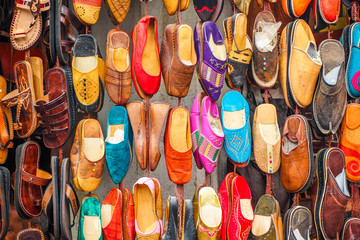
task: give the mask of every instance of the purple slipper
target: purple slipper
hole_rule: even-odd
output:
[[[202,87],[208,96],[214,101],[218,100],[221,93],[221,89],[223,85],[225,77],[226,69],[226,64],[227,56],[223,38],[219,30],[214,22],[209,21],[204,23],[198,23],[195,28],[194,34],[195,42],[195,48],[197,55],[198,59],[197,66],[198,77]]]

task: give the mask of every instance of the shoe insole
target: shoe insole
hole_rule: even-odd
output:
[[[279,129],[277,124],[259,124],[259,127],[261,135],[266,143],[272,145],[276,144],[276,143],[280,138],[280,134]]]
[[[118,31],[120,32],[115,32],[111,34],[110,39],[110,47],[114,49],[113,60],[114,67],[120,72],[124,72],[129,66],[130,61],[128,49],[129,43],[129,39],[126,33],[122,32]]]
[[[35,95],[35,99],[33,99],[34,102],[38,99],[43,97],[44,95],[43,73],[43,62],[41,58],[37,57],[31,57],[31,61],[30,62],[32,69],[33,75],[34,91]],[[61,92],[60,95],[58,94],[54,94],[58,96],[60,96],[61,95],[63,87],[63,86],[56,88],[56,87],[51,90]]]
[[[96,56],[87,56],[85,57],[74,57],[73,66],[76,69],[80,72],[83,73],[87,73],[93,71],[97,66],[97,60]]]
[[[269,216],[255,215],[255,217],[252,225],[252,229],[251,231],[254,236],[259,236],[263,235],[269,231],[271,224],[271,216]]]
[[[118,143],[122,142],[124,139],[124,126],[123,124],[119,124],[117,125],[109,125],[108,128],[108,133],[107,137],[105,141],[111,143],[115,144]]]
[[[155,20],[151,18],[147,29],[147,40],[144,47],[142,59],[142,66],[146,73],[152,76],[157,76],[160,72],[159,54],[158,53],[157,40],[155,34]]]
[[[222,212],[220,204],[217,196],[215,192],[212,188],[208,187],[204,187],[200,189],[199,194],[199,204],[200,208],[199,210],[200,214],[200,217],[203,223],[207,225],[208,227],[213,228],[219,226],[221,222],[222,218]]]
[[[100,222],[100,218],[97,216],[84,216],[83,233],[86,240],[98,240],[101,235],[101,231],[102,231]]]
[[[272,219],[271,215],[272,215],[274,210],[276,207],[276,202],[275,202],[273,197],[267,195],[263,195],[258,202],[255,209],[255,217],[252,226],[252,230],[253,235],[258,236],[262,235],[269,231],[269,230],[271,226]]]
[[[227,57],[226,48],[225,49],[225,44],[220,44],[218,45],[214,42],[212,34],[210,36],[209,42],[208,42],[212,53],[214,56],[216,58],[222,61],[226,61]]]
[[[137,206],[135,209],[136,213],[135,214],[136,219],[139,230],[143,233],[149,233],[153,231],[156,225],[156,219],[154,215],[155,214],[152,200],[151,200],[153,197],[149,188],[145,185],[140,185],[140,184],[135,186],[135,190],[134,195],[136,195],[135,200],[135,206]]]
[[[240,199],[241,212],[244,217],[249,220],[253,220],[254,218],[254,214],[250,199]]]
[[[223,113],[224,127],[227,129],[239,129],[244,127],[246,122],[245,115],[245,109],[241,109],[243,110],[228,112],[230,111],[223,111]]]
[[[110,222],[111,221],[114,209],[114,206],[110,204],[103,204],[101,207],[101,218],[102,228],[105,228]]]
[[[284,139],[284,144],[283,142],[282,150],[283,152],[288,154],[291,151],[297,147],[298,147],[298,142],[293,142],[289,140],[287,136],[286,136],[282,139]]]
[[[211,128],[216,135],[219,136],[223,137],[224,135],[224,134],[221,123],[220,119],[212,116],[210,112],[210,108],[207,113],[208,118],[210,123]]]
[[[88,160],[93,162],[98,160],[102,158],[105,152],[104,142],[103,137],[101,133],[101,129],[100,125],[97,121],[93,119],[89,119],[84,122],[82,131],[83,133],[83,141],[82,145],[84,153]]]
[[[177,151],[180,152],[184,152],[188,151],[191,147],[191,142],[189,142],[188,129],[188,111],[183,108],[178,108],[173,111],[171,118],[171,123],[169,131],[170,133],[170,143],[173,148]]]
[[[186,65],[194,65],[196,62],[196,55],[194,47],[193,34],[191,27],[187,25],[183,25],[179,27],[178,32],[178,39],[179,47],[178,51],[179,57],[182,63]]]

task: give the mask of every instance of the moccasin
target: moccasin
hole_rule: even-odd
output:
[[[254,154],[255,160],[258,166],[263,172],[267,173],[272,174],[277,172],[280,166],[280,160],[281,136],[278,124],[276,108],[273,104],[260,104],[255,110],[253,121],[253,132]]]
[[[250,116],[250,112],[249,105],[243,96],[239,92],[235,91],[230,91],[223,96],[221,110],[222,114],[222,123],[224,131],[225,136],[224,147],[225,151],[234,164],[238,165],[245,166],[249,163],[251,154],[251,133]]]
[[[190,115],[187,109],[183,107],[177,107],[170,110],[167,122],[164,139],[164,147],[165,157],[168,174],[170,180],[176,184],[185,184],[189,182],[191,178],[192,164],[192,146],[190,128]]]
[[[131,34],[133,44],[132,67],[132,76],[134,85],[136,90],[138,94],[141,98],[145,98],[146,95],[150,97],[153,95],[159,90],[161,78],[161,72],[159,51],[158,38],[158,32],[157,19],[152,16],[146,16],[141,18],[134,28]]]
[[[346,106],[345,114],[342,122],[339,146],[345,154],[346,170],[346,175],[348,180],[352,182],[360,182],[360,121],[359,117],[360,115],[360,104],[353,103]]]
[[[311,240],[312,218],[312,216],[310,211],[307,207],[297,205],[293,207],[286,211],[284,219],[284,239],[292,240],[296,240],[301,237],[301,239],[307,240]]]
[[[163,37],[160,55],[162,73],[164,80],[166,90],[168,95],[180,98],[187,96],[197,61],[194,45],[193,30],[189,25],[183,24],[179,25],[175,24],[171,24],[166,26]]]
[[[296,106],[304,108],[311,104],[318,76],[322,63],[317,51],[315,39],[311,29],[304,20],[300,19],[290,23],[283,29],[280,42],[281,50],[279,59],[280,63],[280,82],[283,90],[286,103],[291,109],[296,109]]]
[[[106,161],[108,170],[111,178],[115,184],[119,184],[125,176],[131,164],[132,160],[132,151],[133,135],[128,116],[126,109],[122,106],[115,106],[110,109],[107,120],[107,136],[105,142]]]
[[[109,31],[107,36],[106,69],[105,84],[107,92],[110,98],[114,103],[118,105],[122,105],[126,104],[130,97],[132,88],[131,65],[129,53],[130,38],[124,31],[115,29]]]
[[[327,27],[331,24],[334,25],[336,24],[339,18],[342,1],[340,0],[333,1],[321,0],[317,0],[312,2],[312,7],[314,15],[315,24],[314,29],[319,30],[320,30]]]
[[[351,218],[350,218],[345,221],[341,236],[340,235],[340,239],[345,240],[359,239],[360,237],[360,219],[358,218],[353,217]]]
[[[311,2],[311,0],[305,0],[307,1],[299,0],[281,0],[282,8],[286,15],[287,15],[292,18],[298,18],[303,15],[306,11],[308,7]]]
[[[196,25],[194,32],[195,45],[195,49],[197,56],[197,68],[198,78],[201,85],[203,89],[206,93],[213,101],[217,101],[220,96],[223,83],[225,78],[226,68],[226,62],[227,58],[226,54],[226,50],[223,38],[219,30],[214,22],[209,21],[204,23],[200,22]]]

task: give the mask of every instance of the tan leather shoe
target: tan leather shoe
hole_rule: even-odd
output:
[[[141,169],[145,170],[147,168],[146,155],[146,137],[145,120],[144,103],[139,101],[135,102],[131,102],[126,105],[126,107],[131,125],[133,130],[134,138],[135,154],[138,162]]]
[[[300,19],[290,23],[284,29],[282,33],[281,40],[280,69],[280,80],[287,105],[293,109],[297,106],[304,108],[311,104],[317,80],[322,64],[321,60],[317,51],[315,39],[311,29],[305,21]],[[306,85],[304,82],[306,79]]]
[[[150,135],[149,160],[151,172],[155,170],[157,166],[161,156],[160,149],[159,150],[160,139],[164,123],[169,109],[170,105],[162,103],[152,103],[151,106],[151,128]],[[133,131],[135,133],[134,128]],[[139,116],[138,114],[137,117]],[[136,140],[135,136],[134,137]]]
[[[179,4],[180,4],[180,9],[181,11],[185,11],[188,7],[190,2],[190,0],[163,0],[163,2],[167,11],[169,15],[173,15],[177,12]]]

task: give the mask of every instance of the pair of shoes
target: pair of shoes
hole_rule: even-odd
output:
[[[280,167],[280,160],[281,136],[278,124],[276,108],[273,104],[262,104],[257,106],[253,117],[253,125],[252,130],[254,147],[253,148],[255,160],[259,168],[264,172],[269,174],[273,174],[277,172]]]
[[[74,183],[76,187],[79,191],[91,192],[95,190],[100,183],[102,176],[103,167],[105,160],[105,146],[104,139],[100,124],[97,120],[93,119],[84,119],[79,122],[75,132],[75,135],[73,143],[70,154],[70,158],[73,176]]]
[[[47,94],[41,93],[36,93],[36,95],[42,95],[42,97],[37,99],[35,107],[38,114],[38,118],[42,132],[44,145],[48,148],[58,148],[65,144],[72,134],[75,127],[75,117],[76,111],[72,81],[72,77],[71,68],[65,67],[64,69],[60,68],[53,68],[46,71],[44,79],[44,92]]]
[[[216,240],[220,239],[222,226],[222,211],[220,202],[218,197],[214,189],[208,186],[204,185],[200,185],[197,189],[194,195],[192,200],[193,204],[194,216],[195,225],[198,239]]]
[[[347,102],[347,96],[345,76],[345,66],[344,62],[345,56],[344,49],[340,42],[336,40],[326,39],[319,46],[319,52],[323,66],[322,66],[312,103],[312,114],[313,116],[315,129],[318,135],[327,135],[331,134],[335,135],[340,125],[344,115]]]
[[[101,210],[101,221],[104,234],[107,240],[117,240],[121,239],[128,240],[135,239],[135,233],[134,210],[134,202],[131,194],[129,189],[124,188],[124,192],[118,189],[113,188],[109,193],[102,203]]]
[[[105,141],[105,145],[106,161],[108,170],[111,178],[115,184],[119,184],[125,176],[131,164],[132,160],[132,152],[133,134],[128,117],[128,114],[125,107],[121,106],[115,106],[110,109],[108,114],[107,123],[107,136]]]
[[[223,9],[224,4],[224,0],[194,0],[193,2],[195,10],[202,22],[210,21],[212,22],[216,22],[220,15]]]
[[[279,59],[280,63],[280,81],[283,91],[286,103],[291,109],[296,109],[296,106],[304,108],[311,104],[318,77],[322,64],[320,57],[317,51],[315,39],[311,29],[307,23],[301,19],[290,23],[283,29],[280,42],[281,50]],[[303,79],[307,79],[307,84],[305,84]]]
[[[250,232],[251,226],[254,219],[254,213],[251,201],[252,201],[252,197],[250,189],[244,177],[240,176],[235,173],[228,173],[225,177],[219,188],[218,194],[221,205],[222,211],[222,224],[221,239],[228,240],[239,240],[237,239],[245,240]]]
[[[160,86],[161,76],[160,58],[159,54],[158,33],[157,19],[152,16],[146,16],[141,18],[132,31],[131,36],[133,44],[132,67],[132,76],[135,89],[140,97],[144,99],[147,96],[151,98],[158,91]]]
[[[97,196],[93,195],[87,195],[83,198],[80,211],[78,231],[78,240],[84,240],[88,239],[101,240],[103,239],[102,226],[101,205],[99,200]]]
[[[190,128],[190,116],[189,112],[186,108],[182,107],[176,107],[170,109],[168,117],[165,131],[164,142],[164,148],[165,158],[169,179],[176,184],[185,184],[189,182],[191,178],[192,166],[192,142]]]
[[[170,16],[174,15],[177,11],[180,4],[180,11],[186,11],[190,3],[190,0],[163,0],[163,2],[168,13]]]
[[[239,92],[235,91],[230,91],[225,94],[222,100],[222,105],[221,110],[222,114],[222,124],[224,131],[225,138],[224,147],[226,153],[233,163],[238,166],[245,166],[249,163],[251,154],[251,133],[250,116],[250,112],[249,105],[243,96]]]
[[[72,239],[71,229],[74,225],[74,219],[71,224],[71,215],[76,216],[79,209],[80,205],[78,198],[74,189],[69,181],[70,163],[68,158],[64,158],[60,166],[60,159],[56,156],[51,157],[51,165],[53,178],[49,185],[46,187],[43,199],[42,200],[42,209],[46,216],[48,217],[49,221],[53,226],[53,235],[56,240],[62,236],[67,239]]]
[[[43,194],[42,187],[47,186],[51,179],[52,179],[52,175],[38,168],[39,167],[40,155],[41,150],[39,144],[33,141],[29,141],[19,145],[16,149],[16,154],[15,158],[16,162],[15,187],[15,205],[19,216],[26,219],[34,217],[39,217],[42,212],[41,203],[43,198]]]
[[[247,72],[252,56],[252,47],[250,39],[246,32],[247,26],[247,19],[246,15],[242,13],[238,13],[228,18],[224,19],[223,24],[225,35],[224,41],[225,43],[227,54],[227,63],[226,82],[229,88],[239,88],[243,86],[246,82],[246,78]]]
[[[177,228],[178,224],[178,203],[176,197],[169,196],[167,200],[165,216],[164,230],[164,234],[162,237],[163,240],[169,240],[178,239],[178,232]],[[183,206],[182,213],[184,217],[182,221],[181,231],[181,239],[186,240],[192,240],[197,238],[196,233],[194,218],[193,204],[190,199],[185,199],[182,205]]]
[[[360,123],[359,119],[360,109],[360,104],[353,103],[347,105],[346,108],[345,113],[342,124],[340,137],[339,146],[343,151],[345,155],[346,169],[346,175],[348,180],[352,182],[359,182],[360,180],[359,172],[360,160],[360,140],[359,136],[360,132]]]
[[[346,75],[345,76],[347,89],[348,93],[352,98],[356,98],[360,97],[360,85],[358,81],[359,76],[360,72],[360,68],[357,63],[360,55],[359,47],[360,33],[360,23],[353,23],[353,24],[346,26],[344,29],[340,40],[344,46],[345,56]]]
[[[180,98],[187,96],[197,60],[194,45],[193,30],[189,25],[183,24],[178,25],[176,24],[171,24],[166,26],[164,32],[160,55],[162,75],[163,75],[165,86],[168,95]]]
[[[142,177],[134,184],[133,189],[134,200],[135,208],[135,225],[136,235],[138,240],[144,240],[149,239],[156,240],[160,240],[163,232],[162,213],[162,195],[161,188],[160,184],[158,180],[154,178]]]
[[[311,129],[309,124],[305,117],[301,115],[293,115],[286,118],[283,130],[281,142],[282,142],[281,155],[281,169],[280,173],[282,185],[288,192],[296,193],[297,192],[303,193],[309,188],[312,182],[313,176],[315,170],[313,153]]]
[[[254,80],[255,84],[262,88],[272,88],[275,84],[277,80],[278,76],[279,68],[279,58],[278,54],[279,50],[278,45],[278,30],[282,23],[277,22],[274,16],[271,12],[265,11],[261,11],[256,17],[254,22],[253,33],[253,42],[252,40],[253,48],[253,53],[251,67],[251,80]]]
[[[159,147],[161,134],[166,117],[169,109],[169,105],[162,103],[151,103],[150,105],[151,111],[150,115],[151,120],[149,125],[151,129],[146,129],[145,121],[145,103],[138,101],[136,102],[131,102],[126,105],[126,107],[134,135],[134,141],[135,155],[139,164],[140,168],[144,170],[147,168],[147,147],[146,134],[149,130],[149,162],[151,171],[155,170],[159,162],[161,156]]]
[[[342,2],[341,0],[332,1],[320,0],[315,0],[317,1],[313,1],[312,6],[314,17],[315,23],[314,29],[319,30],[326,28],[329,25],[335,25],[338,21],[340,13]]]
[[[317,239],[336,239],[343,226],[347,203],[350,196],[347,184],[345,169],[345,157],[343,151],[338,148],[326,148],[319,151],[317,154],[315,162],[316,166],[316,180],[313,185],[311,193],[312,205],[312,211],[317,235]]]
[[[110,98],[115,104],[120,105],[125,105],[129,99],[131,94],[132,85],[131,68],[129,53],[130,39],[128,34],[121,30],[113,29],[109,31],[107,36],[106,53],[106,65],[105,86],[108,94]]]
[[[301,237],[301,239],[305,239],[309,240],[312,238],[310,237],[312,226],[312,217],[311,213],[309,209],[305,207],[297,205],[293,207],[286,211],[284,219],[284,239],[295,240]]]
[[[192,142],[193,147],[192,148],[193,154],[198,168],[200,169],[204,167],[207,173],[212,173],[216,165],[224,139],[224,134],[220,119],[219,111],[216,103],[211,100],[209,96],[207,96],[203,93],[198,93],[194,100],[191,111],[190,122]]]
[[[96,40],[92,35],[86,34],[81,34],[76,40],[73,50],[72,69],[74,90],[76,97],[76,103],[81,110],[88,113],[91,112],[97,112],[101,110],[103,104],[104,96],[105,65],[104,62],[99,54],[98,47]]]
[[[214,22],[209,21],[207,22],[199,22],[196,26],[194,32],[195,45],[195,49],[197,56],[197,68],[198,78],[201,85],[206,94],[214,101],[217,101],[220,96],[224,81],[225,77],[227,64],[226,65],[227,58],[226,49],[223,38],[219,30]]]
[[[251,232],[256,240],[265,239],[283,240],[283,231],[281,215],[280,206],[278,201],[271,195],[265,194],[259,200],[255,208],[255,216],[251,230]]]

